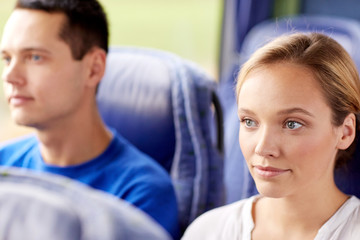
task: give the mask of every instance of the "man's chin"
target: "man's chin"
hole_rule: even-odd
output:
[[[12,115],[12,119],[16,125],[23,127],[32,127],[36,125],[36,124],[27,117],[23,116],[21,116],[15,115],[17,116]]]

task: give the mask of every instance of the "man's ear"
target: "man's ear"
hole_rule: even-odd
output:
[[[86,62],[87,68],[87,72],[86,70],[87,78],[87,86],[94,87],[96,87],[104,76],[106,64],[106,52],[102,49],[98,47],[94,47],[85,57],[87,58],[87,64]]]
[[[340,137],[337,145],[338,149],[343,150],[347,149],[352,143],[354,141],[356,134],[356,118],[354,114],[353,113],[349,113],[344,120],[343,124],[340,127]]]

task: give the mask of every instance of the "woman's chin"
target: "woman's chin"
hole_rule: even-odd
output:
[[[266,183],[256,183],[256,187],[260,195],[264,197],[275,198],[281,198],[287,195],[286,191],[280,187],[278,186],[268,186],[272,184]]]

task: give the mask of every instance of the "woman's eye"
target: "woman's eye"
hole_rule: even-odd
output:
[[[244,122],[246,127],[251,128],[252,127],[256,127],[256,124],[253,120],[249,119],[244,119],[243,122]]]
[[[303,126],[301,123],[294,121],[288,121],[285,123],[287,128],[293,130],[297,129]]]

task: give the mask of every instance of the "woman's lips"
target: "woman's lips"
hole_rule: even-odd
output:
[[[269,178],[276,177],[280,175],[284,174],[290,171],[290,169],[281,169],[272,167],[254,166],[254,170],[256,174],[264,178]]]

